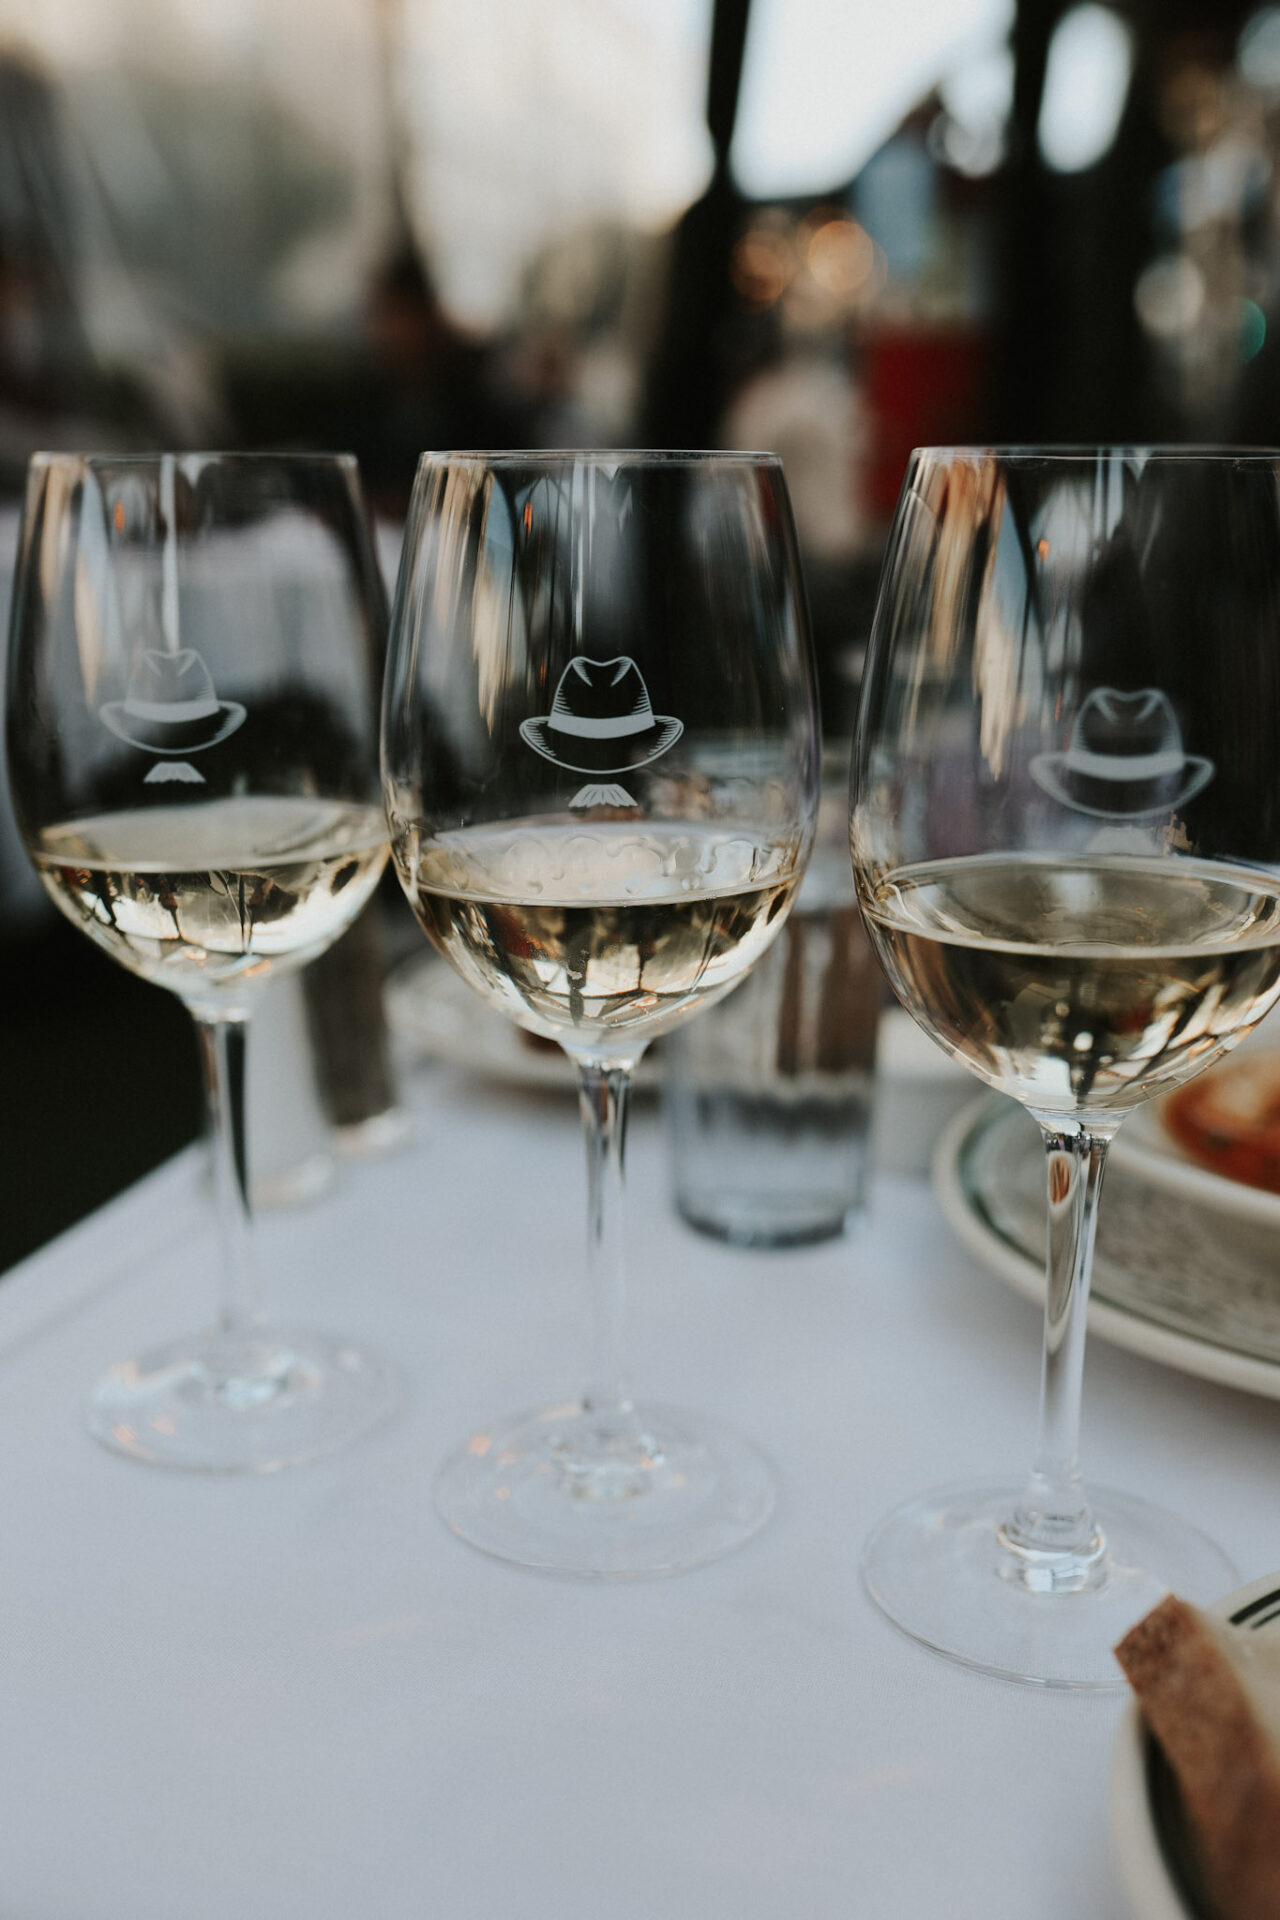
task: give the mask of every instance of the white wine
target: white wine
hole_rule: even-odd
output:
[[[922,1028],[990,1084],[1041,1114],[1120,1113],[1196,1073],[1263,1017],[1280,994],[1280,881],[1185,857],[1062,858],[1008,855],[953,859],[899,869],[882,879],[864,908],[870,931],[896,991]]]
[[[191,999],[273,972],[282,964],[300,964],[324,950],[354,920],[369,897],[385,862],[387,827],[380,808],[296,797],[242,796],[102,814],[46,828],[31,853],[47,891],[68,918],[132,970]]]
[[[395,849],[402,883],[426,934],[470,984],[526,1028],[570,1046],[593,1047],[616,1036],[637,1047],[674,1024],[684,1013],[734,984],[778,931],[799,882],[792,851],[770,847],[757,837],[687,822],[563,822],[517,822],[442,834],[420,845],[409,835]]]

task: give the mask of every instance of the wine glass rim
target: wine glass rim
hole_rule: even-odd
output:
[[[423,452],[419,457],[419,468],[469,464],[492,466],[578,464],[604,467],[715,464],[781,466],[781,458],[777,453],[764,450],[619,448],[615,449],[534,448],[530,449],[467,449]]]
[[[998,461],[1010,463],[1093,463],[1101,459],[1133,459],[1175,462],[1207,462],[1238,463],[1247,461],[1273,463],[1280,461],[1280,446],[1218,443],[1151,443],[1123,441],[1069,444],[991,443],[924,445],[912,449],[911,461]]]
[[[132,466],[153,467],[169,459],[181,465],[220,462],[285,466],[324,465],[357,468],[357,456],[349,451],[248,450],[226,449],[83,450],[45,449],[34,451],[29,458],[30,467],[47,468],[62,466],[81,468]]]

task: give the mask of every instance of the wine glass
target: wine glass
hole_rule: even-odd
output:
[[[913,1017],[944,1049],[1033,1114],[1045,1137],[1048,1192],[1046,1309],[1039,1432],[1028,1481],[945,1490],[908,1503],[879,1525],[865,1548],[863,1572],[872,1597],[899,1626],[950,1657],[1014,1678],[1067,1686],[1111,1686],[1120,1679],[1109,1649],[1166,1588],[1205,1601],[1234,1583],[1229,1561],[1189,1524],[1133,1495],[1084,1491],[1077,1463],[1081,1371],[1096,1211],[1108,1144],[1129,1110],[1213,1063],[1260,1020],[1280,994],[1280,458],[1242,453],[1114,448],[1054,451],[918,450],[906,474],[884,567],[853,754],[850,847],[865,918],[891,982]]]
[[[724,1554],[761,1525],[775,1501],[771,1470],[744,1438],[707,1416],[633,1402],[623,1354],[622,1149],[629,1077],[648,1043],[729,989],[778,934],[799,883],[816,817],[819,761],[807,623],[784,475],[773,456],[677,453],[426,454],[419,465],[394,607],[383,716],[384,790],[397,873],[427,937],[477,992],[531,1032],[559,1041],[577,1069],[588,1167],[588,1261],[595,1341],[583,1400],[497,1421],[471,1436],[446,1465],[435,1489],[439,1513],[460,1536],[493,1554],[542,1569],[602,1577],[676,1570]]]
[[[223,1277],[217,1325],[114,1365],[91,1393],[86,1416],[93,1435],[136,1460],[180,1468],[273,1470],[340,1446],[384,1417],[396,1400],[395,1374],[383,1361],[342,1337],[262,1325],[252,1254],[244,1114],[246,1028],[266,980],[321,953],[356,917],[374,890],[388,851],[377,783],[376,681],[385,610],[353,459],[346,457],[171,453],[140,457],[39,454],[30,463],[17,565],[7,689],[8,754],[15,809],[34,867],[59,910],[124,967],[175,992],[195,1017],[206,1084]]]

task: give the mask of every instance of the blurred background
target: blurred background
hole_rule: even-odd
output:
[[[623,0],[214,0],[0,0],[0,591],[7,606],[24,464],[35,448],[346,447],[360,455],[390,571],[418,451],[453,446],[740,446],[783,454],[806,563],[829,738],[847,737],[886,529],[909,448],[947,440],[1280,440],[1280,7],[1217,0]],[[0,1004],[7,1086],[0,1113],[10,1195],[0,1226],[3,1267],[195,1135],[201,1119],[193,1037],[180,1003],[130,977],[52,915],[0,808]]]

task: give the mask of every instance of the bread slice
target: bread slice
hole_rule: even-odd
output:
[[[1280,1920],[1280,1634],[1250,1631],[1205,1614],[1174,1596],[1168,1596],[1131,1630],[1115,1651],[1147,1722],[1173,1769],[1195,1840],[1206,1889],[1223,1920]]]

